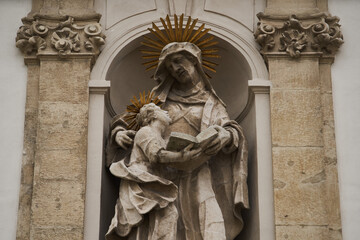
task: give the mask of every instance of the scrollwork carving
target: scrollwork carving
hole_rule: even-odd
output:
[[[339,47],[344,43],[342,34],[340,30],[340,24],[338,23],[339,19],[338,17],[329,17],[325,19],[325,20],[327,24],[323,24],[322,26],[315,25],[312,29],[313,32],[315,36],[314,41],[311,46],[313,49],[326,52],[326,53],[331,54],[335,53]]]
[[[105,42],[104,38],[105,38],[104,34],[102,34],[100,24],[90,24],[85,26],[84,31],[88,39],[89,40],[85,41],[85,48],[88,50],[93,50],[94,48],[94,46],[99,47],[104,44],[105,44]]]
[[[17,47],[23,52],[29,55],[33,52],[37,52],[39,50],[44,50],[47,46],[46,42],[43,37],[47,37],[46,36],[48,32],[48,28],[44,25],[43,25],[36,21],[35,21],[30,25],[25,25],[21,26],[17,32],[16,43],[16,47]]]
[[[275,28],[273,26],[261,23],[259,23],[258,27],[254,35],[257,42],[261,45],[264,50],[271,49],[275,46],[274,36],[273,36],[275,32]]]
[[[260,21],[254,35],[256,40],[261,47],[262,54],[267,54],[285,51],[290,56],[295,58],[300,57],[302,53],[308,53],[313,52],[324,55],[334,54],[343,42],[343,37],[340,30],[339,19],[338,17],[329,16],[325,14],[315,19],[315,23],[311,18],[312,23],[301,21],[294,15],[291,15],[288,20],[280,22],[279,19],[274,19],[261,13],[258,16]]]
[[[39,19],[34,20],[24,19],[24,25],[19,28],[16,39],[16,46],[22,50],[25,53],[29,55],[33,54],[34,56],[41,50],[46,50],[41,52],[43,54],[52,54],[53,51],[57,52],[60,57],[65,57],[70,54],[83,53],[98,55],[100,52],[100,46],[105,43],[105,36],[102,32],[101,24],[97,23],[87,23],[85,26],[75,22],[73,17],[67,17],[69,18],[65,21],[57,23]],[[47,48],[47,43],[51,44],[52,48]]]

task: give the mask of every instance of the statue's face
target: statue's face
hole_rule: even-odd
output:
[[[156,119],[162,122],[163,124],[168,126],[172,121],[172,120],[169,116],[167,111],[160,109],[156,111]]]
[[[175,53],[167,57],[165,64],[166,68],[175,79],[177,81],[180,83],[188,83],[192,82],[195,78],[195,74],[197,74],[195,66],[196,65],[183,54],[179,53]]]

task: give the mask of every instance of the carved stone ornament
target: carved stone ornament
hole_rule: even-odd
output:
[[[16,45],[25,55],[35,55],[41,52],[43,54],[48,54],[57,53],[60,57],[64,57],[70,54],[82,53],[86,53],[98,55],[100,52],[100,46],[105,43],[105,36],[102,32],[101,24],[97,23],[89,23],[82,25],[79,23],[75,23],[74,18],[68,16],[68,20],[54,24],[45,20],[35,19],[37,20],[26,19],[28,18],[23,19],[24,25],[19,28],[16,39]],[[51,43],[52,48],[48,47],[48,43]]]
[[[101,28],[100,24],[96,23],[97,24],[92,24],[85,26],[84,31],[89,40],[85,41],[85,48],[89,50],[95,49],[94,48],[95,46],[99,46],[105,44],[104,37],[101,32]]]
[[[68,28],[66,27],[61,30],[56,31],[52,34],[51,41],[52,44],[55,49],[59,51],[59,55],[64,56],[70,53],[71,51],[78,52],[80,51],[80,41],[78,33],[72,31]]]
[[[298,57],[300,56],[300,52],[305,48],[307,43],[306,36],[304,32],[300,32],[296,30],[291,29],[291,30],[285,32],[281,34],[280,41],[281,47],[278,49],[281,51],[286,51],[292,57]]]
[[[46,42],[43,37],[46,37],[48,33],[49,29],[45,25],[41,24],[37,21],[33,21],[31,25],[24,25],[20,27],[17,33],[16,42],[16,47],[18,47],[23,52],[27,54],[31,54],[34,50],[36,53],[39,49],[44,50],[47,46]]]
[[[340,32],[339,18],[335,16],[329,16],[325,14],[310,18],[312,22],[316,19],[315,23],[306,23],[304,23],[307,19],[299,20],[295,15],[291,15],[288,20],[274,19],[262,13],[258,14],[259,21],[257,29],[254,35],[257,42],[261,47],[261,53],[265,54],[285,52],[292,57],[296,58],[301,56],[302,53],[309,53],[313,52],[324,55],[333,55],[341,45],[343,42],[343,37],[341,31]]]

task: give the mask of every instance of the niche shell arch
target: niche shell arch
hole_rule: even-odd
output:
[[[149,33],[147,29],[153,22],[160,27],[160,20],[148,20],[143,23],[132,26],[125,30],[123,29],[119,29],[115,26],[106,32],[106,43],[91,73],[91,80],[107,80],[106,78],[110,68],[116,58],[120,56],[124,56],[136,48],[140,46],[135,40]],[[210,20],[199,19],[197,26],[198,28],[200,24],[205,23],[206,27],[211,28],[210,33],[220,39],[221,39],[229,44],[243,56],[250,68],[252,79],[268,79],[268,73],[263,59],[257,50],[257,46],[253,37],[253,33],[247,28],[236,22],[229,26],[218,25]]]
[[[139,49],[144,48],[140,43],[145,35],[149,35],[147,27],[151,26],[151,20],[147,23],[139,24],[127,30],[121,30],[122,34],[117,34],[116,26],[108,31],[107,42],[91,74],[91,79],[95,80],[109,80],[111,83],[110,94],[107,98],[107,108],[111,116],[123,112],[130,99],[141,91],[150,90],[155,86],[155,82],[151,78],[151,73],[145,72],[145,68],[140,64],[143,62]],[[199,21],[198,25],[205,23],[207,27],[211,28],[211,33],[219,43],[216,47],[220,49],[220,53],[221,59],[218,60],[219,65],[216,69],[218,73],[212,74],[211,82],[219,96],[223,99],[227,106],[229,114],[232,119],[237,119],[247,103],[247,81],[254,79],[267,79],[267,70],[263,60],[258,52],[252,33],[246,28],[237,22],[237,32],[225,27],[209,21]],[[160,27],[160,20],[153,22]],[[244,33],[240,37],[239,33]]]

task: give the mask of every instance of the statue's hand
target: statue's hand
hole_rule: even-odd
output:
[[[192,148],[194,144],[190,144],[181,151],[180,152],[176,152],[164,150],[159,151],[159,160],[157,160],[161,163],[182,163],[193,160],[197,158],[202,154],[203,150],[199,148],[192,150],[190,149]]]
[[[210,155],[210,156],[215,155],[225,146],[231,141],[231,136],[230,132],[223,128],[223,127],[216,125],[214,126],[213,126],[218,132],[218,136],[206,146],[205,150],[205,154]]]
[[[182,150],[183,160],[183,162],[185,162],[197,159],[199,157],[200,157],[203,152],[203,150],[202,148],[198,148],[191,150],[194,144],[190,144]]]
[[[122,130],[124,131],[119,131],[116,133],[115,140],[118,145],[125,150],[133,144],[133,140],[136,132],[133,130]]]

